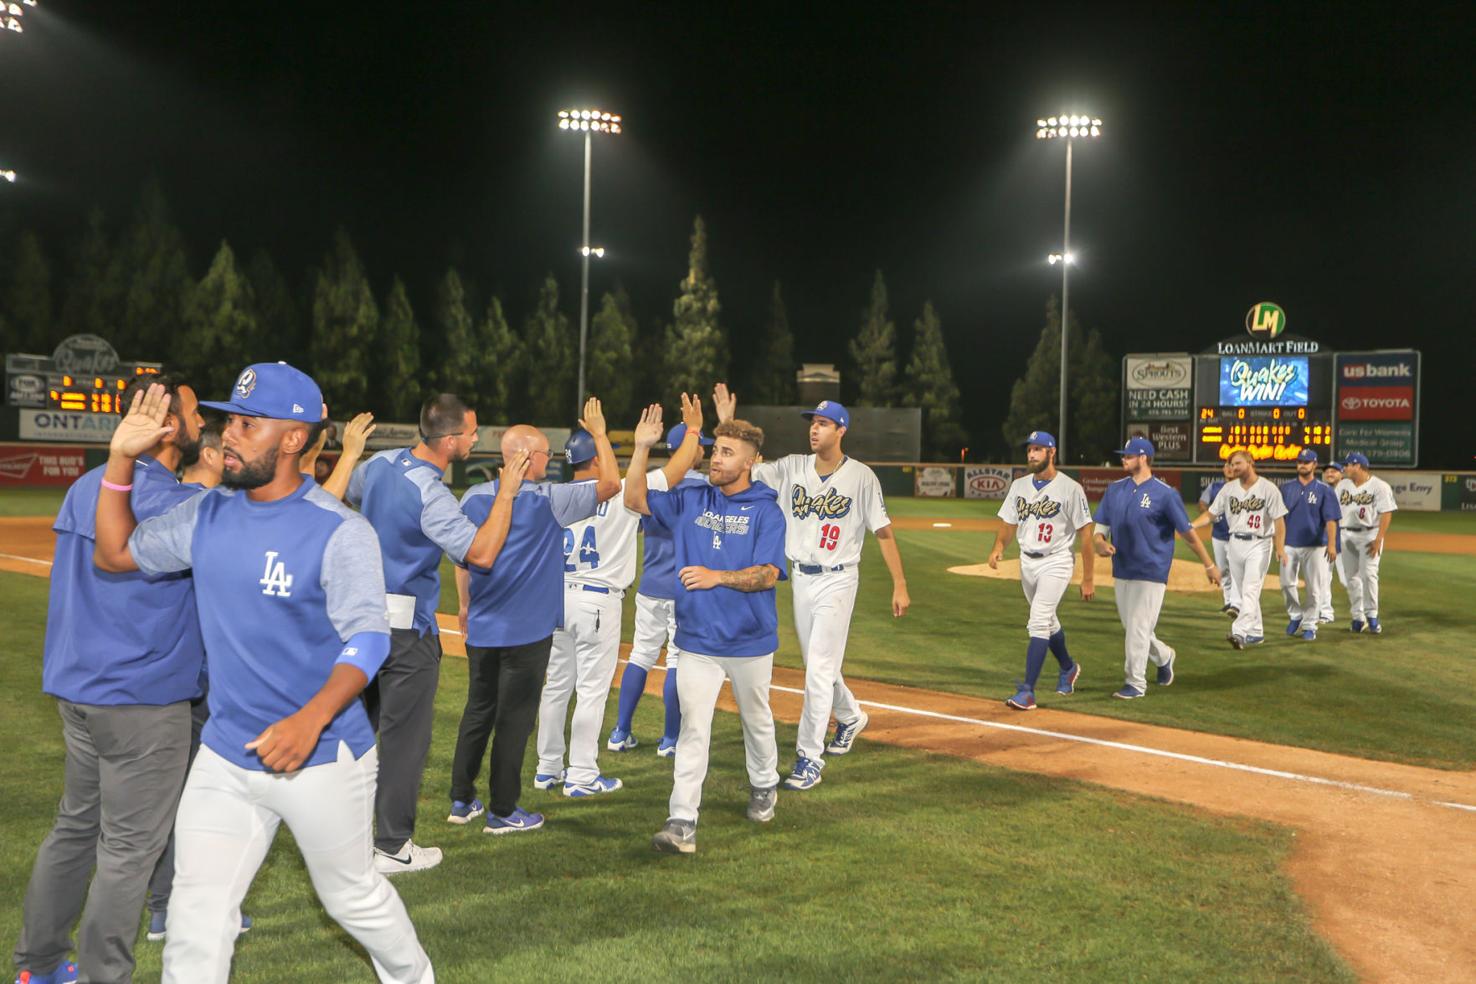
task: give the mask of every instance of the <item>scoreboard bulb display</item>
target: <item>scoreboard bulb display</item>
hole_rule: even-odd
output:
[[[48,391],[48,408],[69,412],[113,414],[121,412],[121,397],[129,382],[137,376],[159,374],[158,367],[136,366],[132,375],[112,374],[105,376],[79,377],[65,374],[53,379],[54,384]]]
[[[1331,449],[1332,429],[1330,417],[1310,412],[1306,407],[1200,407],[1197,425],[1198,460],[1224,460],[1237,451],[1248,451],[1256,461],[1293,461],[1304,448],[1318,451],[1320,459],[1327,460]]]

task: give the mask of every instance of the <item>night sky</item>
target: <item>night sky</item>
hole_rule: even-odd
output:
[[[622,281],[644,325],[669,318],[694,213],[708,220],[713,268],[730,333],[758,331],[772,280],[782,280],[801,359],[842,362],[876,267],[884,270],[904,340],[925,299],[938,305],[977,451],[1003,450],[998,427],[1059,278],[1043,257],[1059,247],[1064,146],[1033,139],[1037,116],[1086,111],[1105,119],[1105,138],[1076,146],[1072,307],[1113,352],[1198,350],[1240,332],[1251,303],[1273,299],[1287,310],[1290,330],[1334,348],[1421,347],[1425,354],[1421,464],[1470,467],[1476,436],[1470,404],[1476,215],[1476,90],[1470,5],[1076,5],[844,6],[801,13],[802,5],[495,5],[480,3],[113,3],[47,0],[26,14],[27,34],[0,36],[0,161],[22,172],[23,183],[1,189],[14,220],[69,245],[94,203],[121,222],[148,176],[157,174],[189,239],[197,276],[223,235],[243,257],[263,245],[295,280],[320,259],[337,224],[350,229],[381,297],[394,273],[405,277],[424,324],[433,282],[452,262],[483,292],[499,292],[519,322],[545,270],[560,277],[570,318],[577,318],[581,148],[553,122],[561,105],[593,102],[626,116],[625,134],[595,143],[593,240],[611,251],[591,276],[593,295]]]

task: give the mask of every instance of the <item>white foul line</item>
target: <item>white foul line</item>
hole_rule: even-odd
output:
[[[48,567],[52,566],[52,562],[24,556],[5,553],[0,553],[0,559],[12,560],[40,565]]]

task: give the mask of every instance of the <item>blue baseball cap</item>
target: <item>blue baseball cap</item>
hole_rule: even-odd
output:
[[[822,401],[812,410],[802,411],[801,416],[812,418],[818,416],[830,420],[840,427],[849,427],[849,414],[846,408],[836,401]]]
[[[579,429],[572,432],[566,442],[564,452],[566,460],[570,465],[578,465],[595,458],[597,453],[594,438],[587,430]]]
[[[1056,448],[1057,446],[1055,437],[1049,433],[1041,431],[1032,431],[1022,443],[1026,447],[1033,445],[1048,448]]]
[[[200,406],[216,409],[228,414],[315,423],[323,420],[323,401],[320,388],[310,376],[284,362],[253,364],[242,370],[233,387],[230,401],[200,401]]]
[[[1312,448],[1304,448],[1297,456],[1296,461],[1299,463],[1317,463],[1319,460],[1317,453]]]
[[[1118,449],[1115,453],[1121,456],[1138,455],[1145,455],[1151,458],[1155,455],[1154,445],[1147,438],[1139,437],[1132,437],[1125,444],[1123,448]]]
[[[1360,452],[1353,452],[1346,456],[1344,464],[1349,465],[1356,464],[1366,468],[1369,467],[1370,463],[1366,455]]]
[[[666,435],[667,450],[673,451],[677,450],[683,442],[687,433],[687,429],[685,423],[679,423],[671,428]],[[699,431],[699,444],[705,447],[711,446],[715,443],[714,439]]]

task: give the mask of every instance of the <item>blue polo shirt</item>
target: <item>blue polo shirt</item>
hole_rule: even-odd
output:
[[[325,685],[349,639],[368,632],[389,637],[379,544],[369,523],[305,477],[295,492],[274,502],[254,502],[243,493],[222,489],[194,497],[166,513],[140,523],[129,540],[129,551],[140,570],[153,574],[193,570],[200,624],[210,663],[209,716],[201,741],[215,753],[242,768],[267,771],[256,752],[244,748],[270,725],[297,712]],[[324,729],[304,767],[336,761],[340,741],[345,742],[357,759],[375,744],[362,702],[354,699]]]
[[[593,480],[570,483],[524,483],[515,496],[508,536],[491,570],[469,564],[471,597],[468,606],[467,644],[489,649],[524,645],[550,637],[562,624],[564,581],[563,527],[594,516],[597,506],[597,483]],[[460,508],[473,525],[480,527],[490,514],[499,484],[495,481],[472,486],[463,496]]]
[[[1326,523],[1330,521],[1336,522],[1341,519],[1341,510],[1335,491],[1320,479],[1316,479],[1304,486],[1299,479],[1293,479],[1279,487],[1287,510],[1285,542],[1287,547],[1325,547],[1327,543]]]
[[[200,697],[204,649],[196,608],[194,584],[187,572],[151,576],[142,572],[109,573],[96,568],[94,560],[97,503],[105,466],[99,466],[80,477],[68,490],[52,528],[57,535],[51,578],[42,675],[43,691],[62,700],[87,705],[166,705]],[[163,513],[201,493],[180,483],[170,470],[146,455],[135,462],[130,500],[136,518],[143,520]]]
[[[443,482],[440,468],[413,455],[407,447],[379,452],[352,473],[345,499],[357,507],[370,522],[380,542],[387,592],[415,597],[414,630],[420,634],[438,634],[436,615],[440,594],[439,564],[443,553],[461,565],[479,529],[461,511],[455,498]]]
[[[639,525],[644,535],[642,575],[638,592],[652,599],[674,600],[679,585],[676,579],[675,546],[671,531],[643,516]],[[708,485],[706,477],[698,471],[690,470],[676,488]]]
[[[673,491],[647,493],[652,522],[671,532],[674,541],[676,569],[697,565],[715,570],[736,571],[767,564],[778,568],[780,579],[786,579],[785,518],[777,503],[777,493],[764,483],[754,483],[747,489],[730,497],[709,483],[683,484]],[[675,598],[677,627],[675,642],[679,649],[711,656],[754,657],[773,654],[778,646],[776,591],[748,592],[721,586],[707,590],[689,591],[678,584]]]
[[[1214,480],[1205,490],[1198,501],[1207,507],[1212,503],[1220,490],[1226,483],[1223,478]],[[1216,540],[1229,541],[1228,521],[1224,518],[1215,520],[1212,524],[1212,538]]]
[[[1175,535],[1190,530],[1190,522],[1178,491],[1155,477],[1139,485],[1128,477],[1109,484],[1094,517],[1097,533],[1107,534],[1117,551],[1112,558],[1114,579],[1158,581],[1166,584],[1173,560]]]

